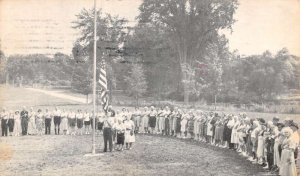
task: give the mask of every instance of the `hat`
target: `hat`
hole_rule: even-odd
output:
[[[263,118],[259,118],[258,121],[261,123],[265,123],[265,120]]]
[[[291,125],[291,127],[295,127],[295,128],[299,129],[298,124],[294,122],[292,122]]]
[[[274,121],[278,122],[279,120],[279,118],[277,117],[273,117],[273,121]]]
[[[283,123],[279,122],[278,124],[277,122],[277,127],[284,127],[285,125]]]

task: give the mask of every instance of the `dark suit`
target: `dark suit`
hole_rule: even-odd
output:
[[[22,110],[20,114],[21,118],[21,123],[22,131],[22,135],[27,135],[28,123],[28,111],[24,110],[23,111]]]

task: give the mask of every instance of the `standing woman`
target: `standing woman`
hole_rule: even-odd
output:
[[[162,119],[160,119],[163,113],[163,109],[161,108],[157,108],[157,112],[156,125],[156,130],[157,134],[162,133],[161,124],[160,125],[161,120]]]
[[[14,114],[11,110],[9,113],[8,126],[9,136],[12,136],[13,135],[14,125],[15,125]]]
[[[131,117],[127,115],[126,118],[125,122],[124,120],[125,132],[125,137],[126,149],[127,149],[131,150],[132,148],[132,143],[136,142],[135,141],[134,126],[134,122],[129,118]]]
[[[63,132],[63,135],[67,135],[68,133],[68,112],[67,112],[64,110],[63,109],[61,116],[62,120],[61,121],[61,128]]]
[[[204,116],[202,111],[200,111],[199,118],[198,122],[199,121],[198,125],[199,123],[199,141],[205,142],[204,141],[205,138],[204,137],[204,132],[203,128],[204,124]]]
[[[135,126],[135,133],[139,133],[139,129],[140,123],[141,119],[140,121],[141,117],[141,110],[140,112],[139,107],[135,107],[134,118],[135,116],[134,120]]]
[[[293,130],[289,127],[287,127],[282,130],[285,138],[281,146],[282,150],[281,159],[281,165],[279,173],[279,175],[284,176],[297,176],[297,172],[294,155],[294,150],[297,146],[296,145],[296,141],[293,141],[291,137],[292,133],[293,135]]]
[[[176,123],[177,119],[176,116],[178,112],[178,107],[175,107],[170,116],[171,116],[172,120],[171,127],[171,135],[175,137],[176,135],[176,125],[177,121]]]
[[[214,118],[210,115],[212,114],[208,115],[209,116],[207,122],[207,135],[206,133],[207,137],[207,142],[212,144],[213,142],[212,138],[213,136],[213,124],[211,123],[213,119]]]
[[[124,142],[125,138],[125,126],[122,120],[123,119],[119,119],[116,121],[118,121],[116,125],[115,126],[115,127],[117,131],[117,143],[116,150],[121,151],[123,151]]]
[[[144,113],[143,116],[144,129],[145,133],[148,133],[149,131],[149,114],[150,112],[148,108],[146,108]]]
[[[83,124],[83,114],[81,110],[78,110],[78,113],[76,114],[77,124],[77,133],[78,135],[82,135],[83,134],[82,130]]]
[[[156,123],[156,119],[157,113],[154,107],[155,106],[151,106],[151,109],[149,113],[149,119],[150,133],[153,134],[155,130]]]
[[[237,129],[239,125],[240,125],[239,120],[237,116],[235,116],[233,117],[234,121],[234,124],[232,128],[231,138],[231,142],[233,145],[235,150],[236,148],[237,150],[238,142],[238,134]]]
[[[175,118],[176,116],[176,127],[175,134],[176,132],[176,137],[180,137],[181,129],[181,121],[182,113],[181,109],[178,109],[178,113],[177,111]]]
[[[186,110],[183,110],[183,112],[181,122],[181,126],[180,124],[181,128],[181,138],[186,138],[186,129],[187,125],[188,115],[186,112]]]
[[[168,106],[166,106],[165,109],[165,115],[164,113],[165,117],[164,115],[165,119],[165,135],[168,135],[166,136],[170,135],[170,121],[169,123],[170,119],[170,116],[171,112]]]
[[[28,130],[28,135],[35,135],[36,133],[36,126],[35,117],[36,113],[34,112],[32,106],[29,113]]]
[[[194,117],[193,110],[190,110],[188,117],[189,117],[187,125],[188,134],[189,138],[193,139],[194,137]]]
[[[45,121],[45,133],[46,135],[50,135],[51,131],[51,124],[52,118],[50,112],[49,113],[48,109],[45,109],[44,117]]]
[[[169,127],[170,133],[169,131],[170,134],[168,135],[173,136],[174,134],[173,123],[174,119],[173,121],[174,117],[173,114],[174,110],[175,109],[171,110],[170,109],[169,120]]]
[[[21,121],[19,111],[16,111],[14,115],[14,122],[15,120],[14,131],[13,129],[14,133],[14,136],[20,136],[20,134],[22,131],[21,125]]]
[[[201,111],[197,110],[194,117],[194,132],[193,130],[194,136],[194,140],[197,140],[198,142],[199,138],[199,124],[200,112]]]
[[[40,109],[38,109],[38,113],[36,115],[36,125],[37,133],[38,135],[42,135],[43,131],[43,117],[42,110]]]
[[[74,111],[70,111],[68,116],[68,120],[69,126],[70,127],[69,130],[69,134],[71,135],[75,135],[76,120],[76,115]]]
[[[60,131],[61,117],[61,111],[57,109],[59,108],[55,107],[55,110],[53,114],[54,116],[54,121],[55,131],[55,135],[59,135]]]
[[[273,162],[274,167],[273,170],[277,172],[279,171],[279,168],[281,164],[281,159],[280,155],[279,148],[283,142],[285,138],[284,133],[283,135],[282,131],[284,127],[284,124],[280,123],[277,123],[277,131],[274,131],[274,139],[275,137],[274,146],[274,164]]]
[[[85,113],[83,115],[85,130],[85,134],[89,134],[90,128],[90,116],[87,110],[85,110]]]

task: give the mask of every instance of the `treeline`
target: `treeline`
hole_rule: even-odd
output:
[[[277,100],[280,96],[288,93],[293,89],[299,89],[299,57],[294,56],[284,48],[276,53],[265,52],[261,54],[244,57],[235,52],[230,52],[226,36],[220,34],[219,30],[230,30],[234,20],[233,15],[238,7],[237,1],[212,0],[204,0],[200,1],[190,0],[183,1],[179,0],[170,1],[166,0],[147,0],[142,3],[137,25],[129,28],[126,20],[118,17],[113,17],[108,14],[102,14],[101,10],[97,10],[97,72],[101,68],[101,60],[105,60],[107,73],[109,90],[121,90],[136,99],[147,97],[153,97],[157,100],[164,100],[168,99],[187,102],[191,101],[220,102],[228,102],[237,104],[260,103]],[[70,86],[72,90],[86,95],[91,92],[92,81],[94,14],[94,10],[83,9],[76,17],[72,27],[80,31],[81,35],[76,41],[70,56],[59,53],[55,54],[53,58],[48,58],[42,55],[17,56],[1,57],[1,77],[2,83],[6,80],[28,84],[38,83],[42,84],[65,85]]]
[[[218,102],[244,103],[259,103],[271,101],[275,101],[280,95],[287,94],[292,89],[299,89],[299,57],[290,55],[286,49],[282,49],[277,53],[273,55],[269,52],[258,55],[243,57],[235,56],[222,63],[222,72],[219,81],[218,79],[219,75],[212,68],[214,64],[198,64],[195,74],[196,80],[194,84],[195,91],[191,85],[190,101],[197,101],[204,100],[207,102],[213,102],[216,94]],[[20,56],[22,55],[11,56],[5,59],[1,58],[1,82],[4,83],[8,80],[10,84],[20,85],[18,84],[29,85],[38,84],[46,86],[66,86],[70,87],[75,91],[84,94],[91,93],[92,79],[92,65],[83,60],[77,60],[72,57],[58,53],[53,58],[49,58],[43,55],[36,55]],[[137,65],[136,62],[114,62],[108,69],[110,89],[114,89],[123,90],[133,96],[137,93],[139,97],[147,97],[151,96],[163,101],[167,99],[183,101],[183,90],[180,77],[179,67],[178,63],[173,63],[171,58],[167,57],[161,60],[150,62],[146,62],[142,58]],[[132,90],[134,82],[130,82],[130,77],[143,85],[145,81],[147,86],[138,87]]]

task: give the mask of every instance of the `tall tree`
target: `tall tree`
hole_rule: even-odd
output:
[[[130,96],[134,97],[136,101],[136,105],[138,106],[138,100],[147,90],[147,84],[143,70],[142,66],[138,64],[133,64],[132,66],[130,75],[125,77],[125,80],[127,84],[127,91]]]
[[[217,36],[220,29],[231,29],[231,27],[234,22],[233,15],[237,7],[237,0],[176,0],[171,1],[169,0],[148,0],[143,2],[140,8],[141,13],[138,18],[140,23],[151,23],[168,32],[169,36],[169,41],[177,53],[176,59],[180,64],[184,89],[184,100],[187,104],[189,100],[189,90],[188,83],[190,78],[187,72],[195,65],[196,60],[202,61],[206,53],[206,46],[212,42],[213,38]]]
[[[101,10],[97,10],[97,65],[97,71],[99,71],[100,67],[101,60],[103,59],[106,61],[107,69],[106,68],[108,82],[108,86],[110,89],[116,86],[116,82],[115,73],[117,64],[116,63],[121,56],[120,51],[122,50],[121,46],[124,41],[127,34],[125,29],[124,24],[126,24],[126,20],[117,16],[113,17],[108,14],[103,14]],[[74,47],[73,54],[79,52],[76,45],[80,45],[81,55],[84,56],[86,64],[91,66],[93,62],[93,49],[94,45],[93,41],[94,31],[94,9],[88,10],[84,9],[77,15],[77,18],[74,22],[74,28],[79,30],[81,32],[81,36],[77,39],[77,43]]]
[[[6,69],[5,71],[6,63],[6,58],[4,53],[0,48],[0,82],[3,83],[5,81],[6,77]]]

